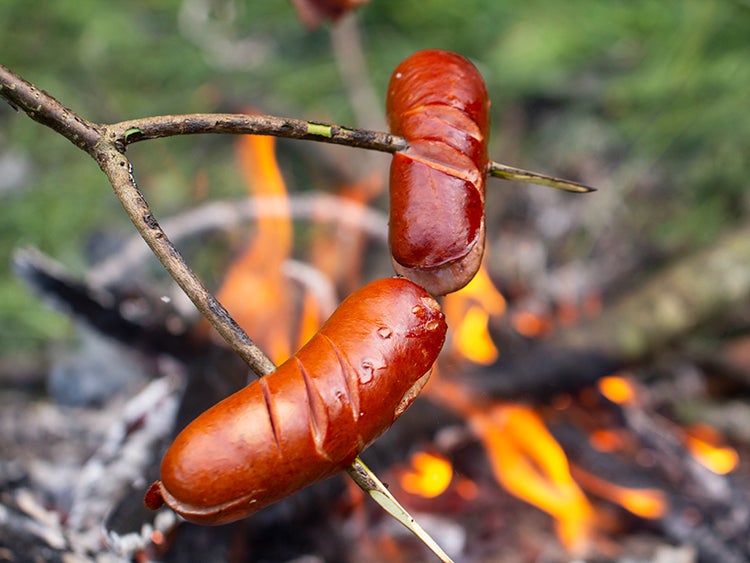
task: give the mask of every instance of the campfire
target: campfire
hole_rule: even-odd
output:
[[[750,556],[750,503],[740,473],[740,456],[718,430],[705,423],[677,424],[665,383],[649,381],[637,365],[586,346],[563,346],[559,336],[600,316],[607,306],[594,290],[577,300],[541,304],[529,288],[498,276],[492,265],[494,231],[489,231],[486,262],[468,286],[440,300],[450,328],[447,343],[420,399],[363,457],[410,512],[459,561],[568,561],[577,558],[600,560],[746,561]],[[140,263],[145,255],[139,249],[95,268],[86,284],[72,281],[33,254],[20,256],[16,267],[33,286],[65,305],[105,335],[131,347],[146,373],[143,388],[118,409],[119,420],[91,451],[78,479],[74,494],[61,509],[61,498],[40,499],[22,482],[7,492],[17,510],[10,517],[22,534],[42,534],[52,552],[59,547],[62,523],[51,516],[64,511],[66,523],[89,556],[111,549],[136,560],[327,561],[429,561],[431,555],[346,480],[338,477],[320,483],[241,522],[213,529],[179,522],[167,508],[153,515],[141,508],[141,494],[156,475],[163,451],[179,428],[217,400],[246,383],[247,373],[205,321],[191,322],[168,297],[144,294],[123,286],[119,276]],[[248,195],[231,216],[215,217],[215,206],[190,211],[192,220],[165,220],[165,230],[187,239],[224,228],[234,254],[215,293],[236,320],[277,364],[284,360],[317,330],[343,296],[373,277],[388,276],[385,216],[376,210],[384,177],[370,174],[339,188],[337,195],[301,196],[288,192],[276,160],[274,138],[246,135],[236,140],[236,163]],[[133,330],[95,320],[114,306]],[[546,379],[527,379],[516,367],[533,361]],[[156,313],[142,314],[150,300],[163,303]],[[580,378],[565,375],[580,369]],[[98,302],[100,310],[83,307]]]

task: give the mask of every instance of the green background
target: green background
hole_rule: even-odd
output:
[[[599,171],[601,199],[612,203],[600,229],[612,228],[608,221],[614,216],[621,232],[667,254],[705,243],[746,215],[750,201],[746,195],[750,146],[750,3],[743,1],[570,0],[566,1],[504,0],[421,1],[375,0],[356,14],[370,81],[381,108],[390,71],[411,52],[428,47],[454,50],[472,59],[486,78],[493,105],[493,138],[490,153],[497,161],[558,175],[573,175],[592,166]],[[328,26],[311,32],[300,23],[290,2],[138,0],[104,3],[91,0],[63,0],[41,3],[5,0],[0,5],[0,62],[48,92],[89,120],[107,122],[167,113],[234,111],[250,106],[267,113],[352,125],[357,124],[333,56]],[[69,333],[69,321],[45,308],[10,275],[9,260],[13,249],[33,244],[82,276],[89,263],[85,250],[93,232],[127,236],[132,230],[103,175],[89,157],[54,133],[0,103],[0,355],[32,353]],[[158,215],[174,213],[195,203],[198,172],[208,173],[211,198],[241,193],[229,138],[203,137],[150,141],[129,149],[141,185]],[[295,189],[319,189],[319,183],[306,182],[304,161],[290,159],[286,165]],[[584,210],[595,219],[598,209],[596,200],[587,200]]]

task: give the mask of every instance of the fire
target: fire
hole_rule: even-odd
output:
[[[319,301],[312,293],[308,292],[304,295],[302,306],[301,317],[297,339],[297,348],[301,347],[304,343],[311,339],[320,327],[321,323],[320,319],[323,315]]]
[[[470,306],[454,333],[453,344],[463,357],[475,363],[486,365],[493,363],[498,358],[498,351],[488,334],[487,327],[489,320],[489,314],[479,306]]]
[[[593,518],[594,514],[591,505],[571,475],[565,453],[547,430],[538,414],[528,407],[509,404],[495,404],[485,412],[475,412],[470,419],[470,424],[486,447],[495,477],[509,492],[533,504],[556,518],[559,537],[564,544],[574,552],[584,547],[594,526]]]
[[[400,485],[407,492],[427,498],[437,497],[445,491],[451,483],[453,476],[453,469],[449,461],[442,457],[425,452],[416,452],[410,457],[411,468],[403,472],[399,478]]]
[[[289,212],[286,187],[275,157],[275,138],[253,135],[238,136],[236,147],[237,161],[248,191],[252,195],[277,196],[287,212],[279,215],[259,218],[252,239],[230,266],[216,295],[235,320],[248,332],[276,364],[284,361],[291,353],[291,322],[292,316],[289,283],[283,273],[283,263],[290,257],[292,245],[292,225]],[[197,330],[207,331],[209,326],[203,322]]]
[[[656,489],[641,489],[625,487],[612,483],[580,469],[576,468],[574,472],[577,480],[584,487],[593,494],[619,505],[633,514],[648,519],[655,519],[664,515],[668,508],[668,501],[663,491]]]
[[[612,500],[619,503],[622,507],[634,514],[644,518],[653,519],[661,517],[666,513],[667,505],[666,498],[662,490],[652,489],[643,490],[624,488],[615,488]]]
[[[488,325],[491,317],[502,315],[506,308],[506,303],[501,293],[496,289],[489,276],[483,264],[478,273],[469,284],[459,291],[446,296],[443,307],[449,326],[455,327],[450,345],[453,352],[474,363],[488,365],[494,362],[498,356],[498,351],[489,334]]]
[[[488,404],[471,396],[460,386],[439,379],[428,386],[428,392],[432,398],[465,417],[474,433],[483,444],[487,452],[495,478],[509,492],[545,511],[556,519],[558,534],[562,542],[572,551],[580,551],[586,546],[595,526],[593,509],[585,495],[572,477],[565,453],[546,428],[540,416],[530,407],[499,402]]]
[[[704,424],[700,424],[686,429],[686,446],[697,461],[716,474],[723,475],[728,473],[735,469],[739,462],[739,457],[736,450],[728,446],[722,444],[722,438],[716,430]]]
[[[470,427],[486,449],[496,480],[509,492],[549,513],[556,519],[559,537],[571,551],[578,551],[586,545],[595,526],[593,509],[585,495],[572,477],[565,453],[546,428],[540,416],[530,407],[498,402],[490,404],[469,394],[464,388],[434,377],[427,391],[431,397],[466,418]],[[450,325],[455,327],[450,346],[452,351],[461,357],[478,364],[490,364],[498,358],[498,352],[489,335],[488,324],[491,317],[506,313],[506,301],[496,289],[483,265],[473,281],[460,291],[446,296],[443,308]],[[550,322],[529,313],[514,315],[513,324],[518,331],[529,336],[540,336],[550,331]]]

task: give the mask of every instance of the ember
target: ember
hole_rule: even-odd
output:
[[[552,329],[551,322],[529,311],[519,311],[513,315],[513,325],[517,332],[522,335],[533,338],[543,337],[548,334]]]
[[[608,399],[613,402],[620,404],[626,404],[631,403],[635,400],[636,394],[633,385],[623,377],[615,376],[607,376],[600,379],[597,384],[599,391]]]
[[[443,457],[423,452],[416,452],[411,457],[411,464],[412,468],[405,471],[400,475],[400,485],[407,492],[429,498],[435,497],[443,493],[450,484],[453,477],[453,471],[450,462]]]
[[[717,474],[722,475],[728,474],[735,469],[739,461],[739,457],[736,450],[722,443],[723,439],[717,431],[705,424],[690,427],[686,429],[686,446],[694,457],[707,468]]]

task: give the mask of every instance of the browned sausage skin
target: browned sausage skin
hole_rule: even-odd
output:
[[[390,208],[389,241],[396,271],[422,286],[435,296],[459,290],[473,278],[483,259],[485,228],[484,207],[490,103],[484,82],[478,70],[466,59],[454,53],[436,50],[424,50],[411,55],[396,68],[389,83],[386,107],[391,132],[405,137],[409,148],[394,154],[390,175]]]
[[[438,303],[422,288],[404,278],[390,278],[372,282],[346,298],[314,337],[275,372],[247,386],[200,415],[179,434],[161,462],[161,481],[155,483],[146,495],[145,504],[154,509],[164,502],[189,521],[204,524],[220,524],[240,519],[316,481],[324,479],[347,467],[367,445],[384,432],[413,400],[424,385],[445,339],[446,325]]]

